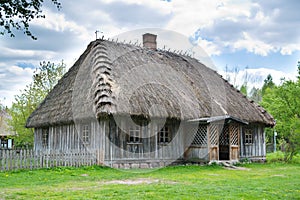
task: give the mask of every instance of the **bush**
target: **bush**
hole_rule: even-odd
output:
[[[295,155],[294,154],[292,161],[291,159],[288,163],[296,164],[300,164],[300,153],[299,153]]]
[[[295,164],[300,164],[300,153],[297,153],[297,154],[293,156],[292,160],[290,160],[286,161],[285,158],[285,153],[280,151],[278,151],[274,153],[268,153],[266,157],[267,163],[283,163],[283,162]]]
[[[279,151],[272,153],[268,153],[266,157],[267,164],[268,163],[273,163],[282,162],[280,163],[284,162],[284,157],[285,159],[284,155],[285,156],[283,152]]]

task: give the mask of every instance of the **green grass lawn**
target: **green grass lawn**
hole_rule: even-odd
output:
[[[58,168],[29,171],[7,172],[0,173],[0,199],[300,199],[300,164],[282,164],[274,163],[272,164],[249,164],[244,166],[248,170],[233,170],[225,169],[219,166],[184,166],[168,167],[157,170],[148,171],[134,170],[122,171],[99,166],[76,168]]]

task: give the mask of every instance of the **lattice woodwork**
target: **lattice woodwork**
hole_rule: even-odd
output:
[[[222,145],[229,145],[229,127],[226,125],[224,125],[223,129],[220,135],[219,144]]]
[[[238,145],[238,138],[239,132],[239,128],[237,124],[235,124],[231,126],[231,145]]]
[[[210,144],[213,145],[218,145],[219,128],[219,125],[215,124],[211,124],[210,127]]]
[[[207,143],[207,125],[203,125],[201,123],[198,127],[197,131],[194,135],[194,139],[193,140],[192,145],[206,145]]]

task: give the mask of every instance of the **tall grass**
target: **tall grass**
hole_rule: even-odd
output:
[[[268,164],[269,163],[284,163],[285,161],[285,156],[284,152],[278,151],[273,153],[268,153],[266,159]],[[288,163],[299,164],[300,164],[300,155],[299,153],[295,155],[294,155],[292,160],[288,161]]]

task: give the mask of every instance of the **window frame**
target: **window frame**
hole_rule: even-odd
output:
[[[90,135],[91,131],[90,124],[83,124],[82,127],[82,131],[81,129],[82,135],[82,140],[84,144],[90,144]]]
[[[1,144],[0,148],[8,148],[8,138],[4,136],[0,136],[0,142],[1,140],[0,146]]]
[[[49,128],[42,128],[42,139],[41,137],[42,141],[42,147],[44,148],[48,148],[49,146]]]
[[[248,145],[252,145],[253,143],[253,130],[248,128],[249,129],[245,129],[244,136],[244,140],[245,138],[244,143],[244,144]]]
[[[138,144],[142,142],[141,134],[142,132],[142,127],[138,125],[133,125],[135,126],[130,126],[128,130],[128,133],[127,144]]]
[[[171,130],[169,126],[166,125],[164,126],[157,132],[157,136],[158,144],[169,144],[171,141]]]

